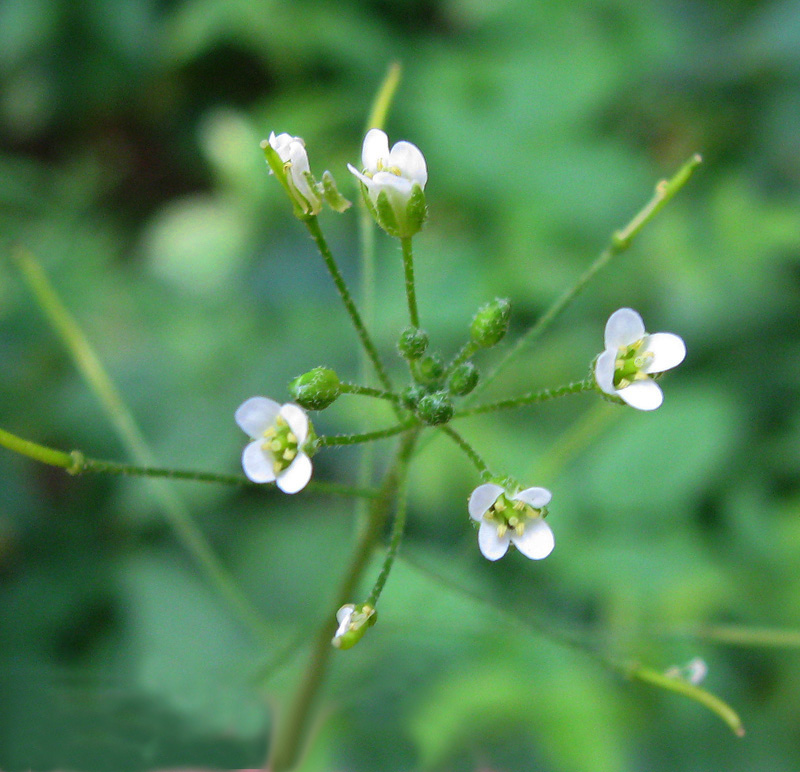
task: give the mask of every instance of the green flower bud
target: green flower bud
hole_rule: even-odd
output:
[[[497,344],[505,335],[508,329],[511,306],[507,299],[496,299],[496,300],[480,308],[473,318],[470,329],[471,337],[474,343],[483,348],[488,348]]]
[[[449,379],[449,389],[450,393],[458,396],[462,396],[468,394],[474,389],[478,382],[479,378],[479,372],[476,366],[471,362],[465,362],[454,370]]]
[[[297,377],[289,384],[288,389],[293,398],[301,407],[311,410],[321,410],[326,408],[336,400],[341,393],[341,387],[339,378],[333,370],[323,367],[317,367]]]
[[[424,396],[425,391],[421,386],[415,385],[410,385],[403,390],[400,395],[401,403],[405,408],[416,412],[417,405],[422,396]]]
[[[398,349],[403,357],[409,360],[417,360],[423,355],[428,346],[429,341],[427,333],[425,331],[415,327],[407,327],[402,333],[397,344]]]
[[[430,354],[420,359],[417,364],[417,374],[419,379],[426,384],[435,384],[442,376],[444,372],[444,365],[439,354]]]
[[[452,417],[454,413],[454,408],[451,400],[448,394],[444,392],[437,392],[432,394],[427,394],[420,399],[417,405],[417,414],[421,420],[430,425],[436,425],[448,422]]]

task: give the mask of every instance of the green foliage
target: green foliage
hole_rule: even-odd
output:
[[[22,242],[36,254],[103,358],[163,464],[235,472],[244,440],[232,417],[240,401],[257,393],[285,400],[288,379],[323,360],[346,381],[356,379],[355,338],[314,249],[269,172],[257,143],[275,129],[304,137],[313,169],[331,169],[348,199],[361,196],[343,165],[358,158],[368,100],[392,57],[405,67],[388,126],[420,147],[428,160],[427,223],[414,242],[420,319],[446,361],[456,353],[474,309],[488,298],[507,295],[515,306],[508,339],[532,325],[666,176],[695,150],[707,159],[694,181],[542,339],[492,386],[492,399],[584,377],[611,310],[635,306],[654,329],[676,331],[688,342],[687,363],[664,378],[665,404],[652,416],[606,405],[606,424],[589,422],[594,395],[567,396],[562,405],[466,419],[458,428],[493,468],[553,489],[554,554],[537,565],[513,554],[494,566],[480,559],[465,508],[476,474],[447,438],[434,438],[411,467],[408,534],[382,600],[381,621],[352,652],[334,657],[326,709],[337,714],[320,732],[303,769],[539,770],[796,770],[798,653],[769,647],[732,647],[690,633],[724,624],[800,628],[800,548],[798,267],[800,9],[791,0],[686,4],[477,2],[335,3],[193,0],[183,3],[7,0],[0,5],[0,226],[3,250]],[[270,701],[284,698],[306,652],[294,636],[316,625],[347,557],[356,507],[350,501],[183,484],[177,489],[195,519],[270,622],[271,645],[250,640],[181,551],[142,481],[67,477],[0,452],[0,681],[0,768],[128,771],[180,766],[257,767],[268,744]],[[4,256],[0,257],[0,427],[55,446],[126,460],[107,422]],[[563,646],[540,623],[663,669],[701,654],[710,666],[708,686],[738,707],[749,733],[741,742],[693,703],[625,683]],[[397,374],[404,364],[392,351],[407,318],[397,243],[377,232],[377,343]],[[386,405],[357,408],[344,396],[317,429],[326,434],[387,426]],[[349,279],[356,276],[354,214],[322,213],[323,225]],[[318,478],[356,483],[358,456],[346,449],[314,457]],[[475,359],[480,366],[502,354],[506,341]]]

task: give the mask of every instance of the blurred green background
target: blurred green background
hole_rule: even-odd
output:
[[[254,393],[285,399],[288,379],[321,363],[354,380],[359,368],[355,338],[318,256],[266,167],[257,143],[272,130],[304,136],[315,173],[331,168],[346,196],[357,192],[344,163],[357,161],[369,103],[392,59],[403,63],[403,80],[388,122],[390,140],[413,140],[428,158],[430,221],[416,241],[419,311],[435,345],[449,357],[462,343],[474,308],[497,295],[513,299],[512,338],[533,323],[651,194],[653,184],[699,150],[706,163],[680,196],[491,390],[499,396],[582,378],[601,346],[604,321],[620,305],[638,308],[651,331],[676,331],[688,342],[688,361],[664,381],[665,405],[653,415],[602,405],[592,396],[463,422],[458,426],[495,468],[552,489],[556,551],[539,564],[514,553],[494,565],[480,557],[464,504],[477,476],[451,442],[429,443],[411,471],[409,532],[381,603],[379,623],[356,649],[335,656],[306,770],[793,771],[800,767],[800,653],[795,647],[729,646],[689,632],[720,625],[800,627],[800,261],[800,5],[796,0],[530,3],[519,0],[276,2],[265,0],[2,0],[0,7],[0,427],[46,444],[124,461],[126,452],[6,255],[14,243],[32,249],[94,344],[164,465],[236,472],[245,438],[232,420],[236,406]],[[0,450],[0,769],[131,771],[188,765],[221,768],[261,766],[266,755],[273,705],[285,699],[306,658],[303,645],[275,668],[272,657],[325,614],[357,522],[348,499],[183,483],[175,489],[268,622],[270,645],[253,639],[182,551],[146,481],[68,476]],[[701,655],[710,666],[706,686],[738,708],[748,732],[742,740],[696,703],[625,680],[537,629],[543,624],[662,670]],[[401,265],[395,242],[376,234],[379,296],[374,332],[395,373],[403,373],[392,346],[405,321]],[[314,420],[323,434],[387,425],[381,407],[348,396]],[[357,215],[323,214],[321,223],[353,287],[358,283]],[[359,455],[342,449],[316,458],[317,479],[355,482]]]

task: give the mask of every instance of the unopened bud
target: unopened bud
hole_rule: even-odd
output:
[[[465,362],[456,368],[451,375],[449,379],[449,390],[452,395],[461,396],[468,394],[474,389],[478,382],[479,374],[477,367],[471,362]]]
[[[430,425],[436,425],[446,423],[451,419],[454,413],[454,407],[448,395],[443,392],[438,392],[431,394],[427,394],[420,399],[417,405],[417,414],[421,420]]]
[[[510,302],[506,299],[496,299],[496,300],[480,308],[473,318],[470,329],[471,337],[474,343],[483,348],[488,348],[497,344],[505,335],[508,329],[511,307]]]
[[[295,378],[289,385],[288,389],[293,398],[301,407],[311,410],[321,410],[326,408],[336,400],[341,393],[341,386],[339,378],[333,370],[323,367],[317,367]]]
[[[430,354],[418,360],[417,369],[418,378],[423,382],[427,384],[435,384],[442,376],[444,372],[444,366],[440,356],[437,354]]]
[[[415,327],[407,327],[402,333],[398,341],[398,349],[402,356],[409,360],[417,360],[423,355],[427,348],[429,342],[427,333],[425,331]]]

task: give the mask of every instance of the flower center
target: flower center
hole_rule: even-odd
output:
[[[546,516],[546,508],[537,509],[522,501],[509,499],[505,494],[501,494],[495,502],[484,515],[484,519],[496,524],[498,536],[502,538],[511,528],[517,536],[522,536],[528,520]]]
[[[614,386],[618,389],[624,388],[637,380],[642,380],[648,377],[642,370],[650,364],[655,356],[649,351],[643,351],[644,339],[640,339],[634,343],[620,349],[615,363]]]
[[[298,451],[298,444],[297,437],[292,431],[283,417],[278,416],[274,425],[265,430],[263,436],[262,449],[273,457],[273,469],[276,475],[289,467],[297,455]]]
[[[377,172],[387,172],[399,177],[403,177],[402,171],[399,167],[395,166],[389,166],[384,163],[383,159],[378,159],[377,164]]]

